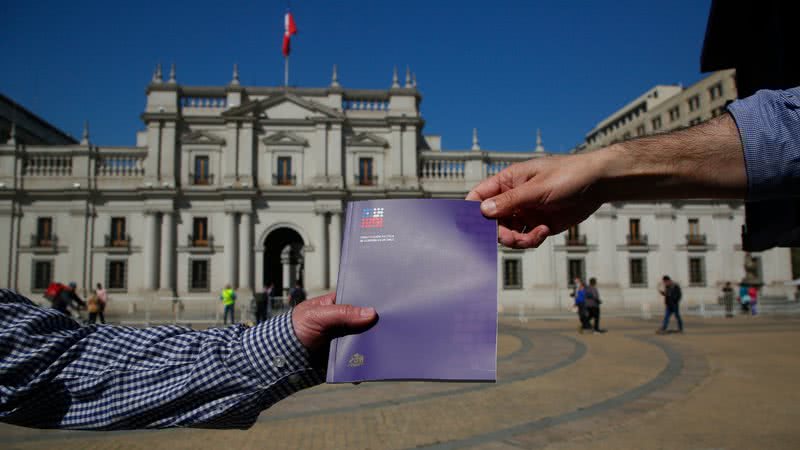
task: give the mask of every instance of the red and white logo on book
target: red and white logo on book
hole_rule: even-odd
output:
[[[384,224],[384,208],[362,208],[361,224],[361,228],[382,228]]]

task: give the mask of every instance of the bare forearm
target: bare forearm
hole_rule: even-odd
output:
[[[604,201],[709,198],[744,199],[747,193],[747,179],[742,146],[737,127],[728,113],[700,125],[669,133],[637,139],[613,145],[588,155],[596,159],[600,175],[597,187],[598,193]]]

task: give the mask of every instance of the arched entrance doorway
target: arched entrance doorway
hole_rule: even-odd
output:
[[[264,244],[264,279],[266,284],[273,281],[276,295],[288,296],[288,291],[297,280],[304,284],[304,242],[299,233],[292,229],[284,227],[274,230],[267,235]]]

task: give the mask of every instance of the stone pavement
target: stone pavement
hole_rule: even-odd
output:
[[[574,321],[501,318],[499,349],[499,380],[497,384],[447,383],[366,383],[359,385],[324,385],[298,393],[264,412],[250,431],[186,430],[103,432],[42,431],[0,424],[0,448],[39,449],[48,448],[71,449],[115,448],[124,449],[266,448],[277,449],[346,449],[469,448],[499,450],[527,448],[562,449],[760,449],[798,448],[800,443],[800,356],[795,343],[800,337],[800,317],[686,318],[688,333],[655,336],[656,320],[610,319],[603,324],[611,331],[602,335],[577,335]]]

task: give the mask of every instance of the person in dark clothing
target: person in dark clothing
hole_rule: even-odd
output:
[[[591,323],[593,319],[593,331],[599,333],[603,333],[607,330],[599,329],[600,311],[600,305],[602,302],[600,298],[599,292],[596,286],[597,282],[596,278],[592,277],[589,281],[589,285],[586,289],[585,299],[586,297],[587,322]]]
[[[62,289],[53,301],[53,308],[68,316],[72,316],[69,310],[70,308],[78,310],[86,307],[86,303],[79,297],[76,291],[77,286],[75,282],[71,282]]]
[[[265,321],[270,317],[271,305],[273,295],[274,283],[270,281],[264,288],[263,294],[256,296],[256,319],[257,323],[261,323]]]
[[[683,333],[683,323],[679,311],[679,304],[682,297],[682,293],[679,285],[673,281],[666,275],[662,278],[664,286],[664,289],[659,291],[665,300],[665,314],[662,326],[658,331],[661,334],[667,333],[670,317],[674,314],[678,323],[679,332]]]
[[[289,293],[290,305],[295,306],[302,302],[302,301],[306,300],[307,296],[306,292],[303,288],[301,282],[297,281],[294,288],[291,289]]]
[[[574,307],[579,319],[580,324],[579,327],[579,333],[583,333],[586,329],[590,331],[591,327],[588,320],[588,316],[586,308],[586,288],[582,280],[578,276],[574,280],[574,286],[573,291],[570,295],[574,298]]]

